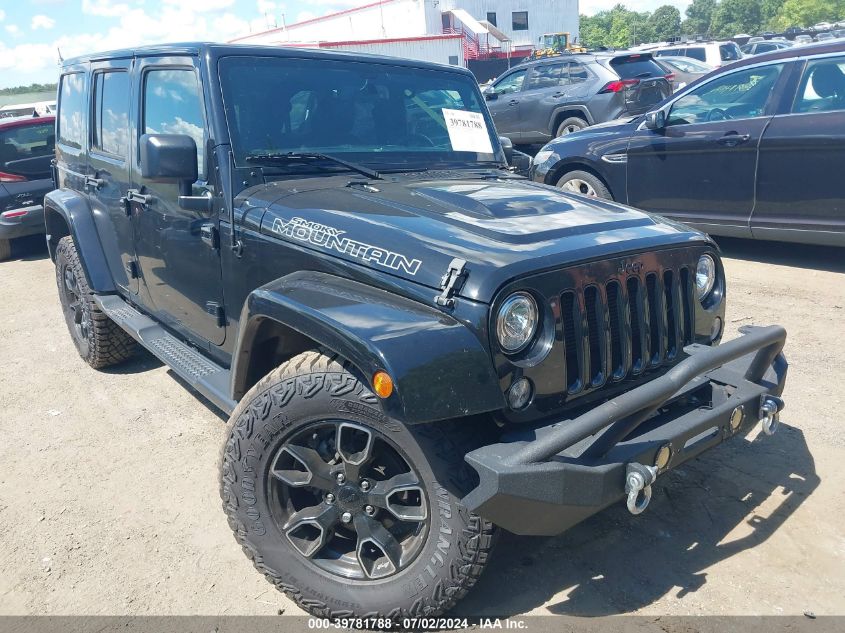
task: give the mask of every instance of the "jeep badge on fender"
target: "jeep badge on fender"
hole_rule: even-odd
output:
[[[782,351],[786,333],[778,326],[746,328],[741,337],[721,345],[727,288],[718,248],[705,234],[633,209],[545,187],[514,174],[510,141],[499,140],[477,83],[466,69],[413,61],[288,48],[182,44],[80,57],[62,62],[57,121],[57,188],[45,197],[46,226],[62,310],[79,355],[94,369],[118,364],[142,345],[230,418],[220,456],[220,495],[234,537],[259,571],[305,610],[322,617],[416,619],[446,612],[472,588],[488,560],[497,527],[521,534],[554,535],[620,500],[635,514],[646,511],[656,478],[759,422],[767,434],[776,431],[787,367]]]

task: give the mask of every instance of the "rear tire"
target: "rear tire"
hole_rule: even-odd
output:
[[[559,137],[564,136],[581,130],[587,128],[589,125],[587,121],[579,117],[569,117],[560,123],[556,131],[555,137]]]
[[[56,273],[60,302],[71,337],[81,357],[93,368],[100,369],[123,362],[132,356],[136,348],[136,342],[104,313],[99,308],[93,297],[93,293],[88,284],[72,237],[66,236],[59,240],[56,252]]]
[[[558,181],[556,185],[568,193],[573,193],[590,197],[595,197],[612,200],[612,196],[609,190],[602,180],[588,172],[580,170],[576,170],[565,173]]]
[[[230,527],[248,558],[267,579],[307,612],[320,617],[390,617],[394,621],[407,616],[433,616],[451,608],[475,584],[487,562],[494,538],[494,525],[461,507],[459,498],[473,486],[473,472],[463,460],[465,453],[478,445],[479,427],[471,423],[435,423],[411,427],[385,416],[377,398],[349,365],[331,352],[308,351],[270,372],[244,396],[230,418],[220,462],[221,496]]]
[[[0,239],[0,261],[5,261],[11,257],[11,241],[9,240]]]

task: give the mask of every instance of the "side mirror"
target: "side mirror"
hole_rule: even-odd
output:
[[[499,139],[501,145],[507,161],[508,165],[512,164],[514,150],[512,141],[508,137],[500,136]]]
[[[484,92],[484,96],[487,101],[491,101],[499,99],[498,98],[498,93],[494,90],[491,88]]]
[[[659,130],[666,127],[666,113],[662,110],[658,110],[656,111],[650,112],[645,115],[645,128],[652,130]]]
[[[176,181],[180,184],[180,189],[185,188],[185,183],[189,189],[192,182],[197,181],[198,173],[197,148],[196,143],[192,137],[184,134],[144,134],[140,140],[141,176],[146,179],[167,181],[171,180]]]

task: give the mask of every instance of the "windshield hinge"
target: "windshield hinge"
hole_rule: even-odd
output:
[[[455,303],[453,296],[456,292],[460,290],[468,274],[465,269],[466,261],[459,258],[454,258],[450,264],[446,274],[442,277],[440,286],[443,291],[435,297],[435,301],[438,305],[446,307],[453,307]]]

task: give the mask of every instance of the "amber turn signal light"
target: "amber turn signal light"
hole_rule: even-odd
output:
[[[380,370],[375,373],[372,380],[374,391],[379,397],[384,399],[389,397],[392,393],[394,387],[392,378],[385,372]]]

